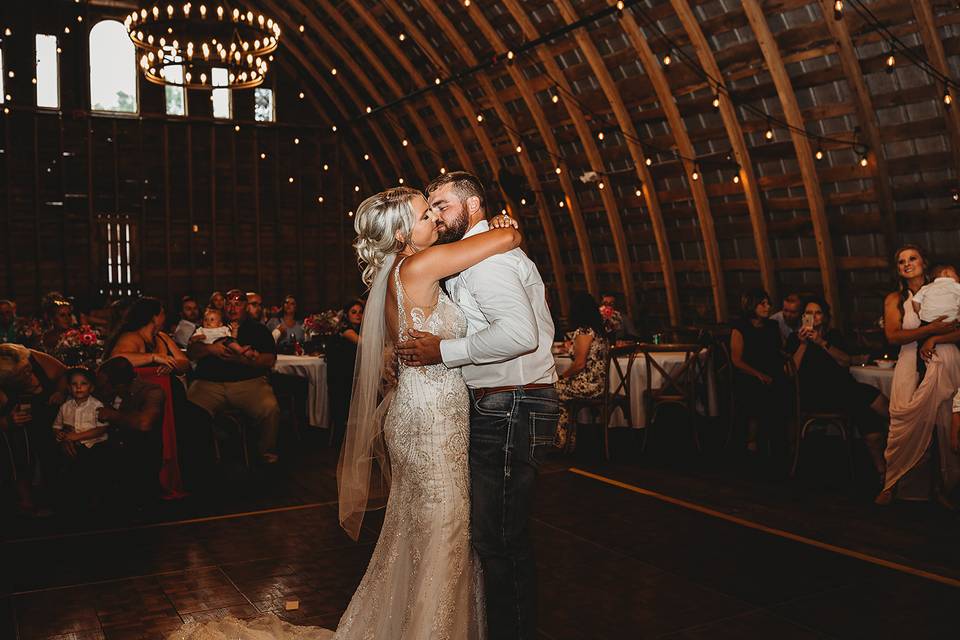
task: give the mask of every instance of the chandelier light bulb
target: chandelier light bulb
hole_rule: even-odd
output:
[[[330,72],[332,76],[333,75],[337,75],[337,69],[335,68],[331,68]]]
[[[435,78],[435,83],[436,85],[440,85],[441,83],[441,79],[438,77]]]
[[[404,184],[404,179],[401,177],[399,179],[398,177],[398,182],[401,186],[402,185]]]
[[[64,33],[66,34],[70,34],[70,30],[69,26],[65,26],[64,29]]]
[[[508,51],[506,56],[508,60],[512,61],[513,59],[514,61],[515,55],[514,53],[511,49],[510,51]]]
[[[471,3],[471,0],[464,0],[463,5],[464,3],[464,7],[470,7]]]
[[[294,181],[294,179],[292,176],[288,178],[288,182],[291,183],[295,182]]]
[[[236,124],[234,128],[236,132],[239,132],[240,130],[240,126]]]
[[[733,180],[734,184],[739,184],[740,182],[740,178],[739,173],[733,176]]]
[[[692,180],[694,181],[698,181],[700,177],[700,175],[697,169],[694,169],[691,175]]]
[[[12,36],[12,30],[9,28],[5,28],[4,32],[4,36],[8,37]]]
[[[366,113],[368,114],[372,112],[372,107],[368,106],[366,108]]]
[[[300,24],[298,28],[299,32],[302,33],[305,31],[305,26],[302,24]]]
[[[369,161],[370,158],[369,154],[364,154],[363,157],[364,161]]]
[[[625,6],[623,0],[618,0],[617,4],[616,2],[616,7],[618,11],[623,11]]]
[[[331,128],[334,133],[338,130],[337,129],[336,125],[332,125],[332,127]]]

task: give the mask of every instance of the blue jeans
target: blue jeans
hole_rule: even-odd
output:
[[[470,458],[472,512],[471,517],[472,543],[480,559],[484,574],[488,631],[490,640],[534,639],[536,635],[536,568],[529,528],[537,470],[546,452],[552,445],[559,416],[559,401],[555,389],[515,390],[484,395],[482,391],[471,390],[471,421]]]

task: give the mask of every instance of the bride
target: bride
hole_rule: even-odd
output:
[[[443,364],[414,368],[398,364],[394,389],[384,388],[393,362],[392,345],[411,328],[447,338],[464,337],[467,325],[461,311],[441,290],[440,281],[490,257],[517,247],[521,240],[514,221],[506,215],[494,218],[490,231],[436,247],[438,218],[419,191],[399,186],[367,198],[358,208],[355,226],[358,236],[355,247],[370,292],[363,322],[346,437],[338,469],[340,523],[357,540],[365,510],[386,506],[383,526],[367,570],[335,631],[293,626],[271,615],[252,620],[227,619],[183,626],[170,640],[265,640],[279,638],[340,639],[483,639],[485,632],[481,579],[469,540],[469,405],[467,388],[458,369],[447,369]]]

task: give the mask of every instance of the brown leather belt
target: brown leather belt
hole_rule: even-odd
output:
[[[491,394],[521,390],[553,389],[555,387],[554,383],[530,383],[532,384],[482,388],[472,388],[471,390],[474,394],[477,400]]]

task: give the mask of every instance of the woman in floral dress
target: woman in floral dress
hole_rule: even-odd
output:
[[[571,451],[575,448],[575,430],[570,428],[570,416],[564,401],[576,398],[596,398],[605,393],[606,373],[605,368],[610,345],[604,330],[604,325],[597,302],[587,292],[574,295],[571,305],[569,325],[573,329],[565,335],[569,353],[573,358],[573,364],[560,374],[556,387],[561,401],[561,412],[554,444],[559,448]]]

